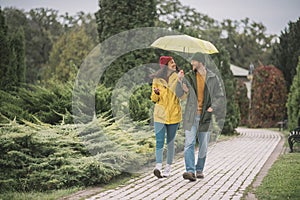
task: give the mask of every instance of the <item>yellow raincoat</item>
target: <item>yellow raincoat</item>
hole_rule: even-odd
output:
[[[161,78],[154,78],[153,80],[152,89],[151,100],[155,103],[154,114],[154,122],[159,122],[165,124],[173,124],[181,122],[182,118],[182,114],[181,109],[179,98],[176,96],[175,92],[178,79],[177,73],[172,73],[169,78],[168,82],[165,80]],[[160,92],[159,96],[154,92],[154,88],[158,88]]]

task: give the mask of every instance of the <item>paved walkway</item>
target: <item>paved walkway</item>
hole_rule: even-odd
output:
[[[105,191],[91,197],[87,200],[123,199],[181,199],[201,199],[205,200],[210,199],[216,200],[225,199],[240,199],[245,191],[246,187],[250,185],[265,163],[279,142],[281,137],[278,132],[266,130],[238,128],[238,130],[241,134],[240,136],[230,140],[217,143],[209,149],[205,170],[205,178],[192,182],[183,179],[182,175],[185,170],[183,159],[177,160],[173,166],[172,174],[169,178],[157,179],[152,172],[138,178],[131,180],[127,185],[114,189]]]

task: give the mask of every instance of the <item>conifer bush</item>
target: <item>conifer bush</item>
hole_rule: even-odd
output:
[[[101,84],[96,88],[95,103],[96,110],[96,114],[99,114],[107,112],[111,110],[111,94],[112,96],[111,88],[108,88]]]
[[[1,192],[9,190],[22,191],[29,191],[34,190],[41,191],[65,188],[75,186],[85,186],[108,182],[113,177],[121,173],[120,172],[92,158],[88,151],[79,139],[76,139],[76,132],[74,127],[68,126],[55,126],[51,127],[36,125],[27,122],[27,126],[18,124],[15,121],[0,127],[0,151],[0,163],[1,171],[0,180]]]
[[[129,106],[130,108],[130,115],[133,120],[138,121],[148,120],[149,121],[151,113],[150,110],[153,105],[153,103],[150,99],[151,93],[151,86],[149,85],[143,85],[145,86],[141,87],[135,91],[133,95],[130,98]]]
[[[296,71],[296,75],[294,76],[290,91],[288,95],[287,109],[288,113],[288,126],[289,130],[292,130],[299,126],[300,126],[300,56],[298,60],[299,60],[298,65]]]
[[[73,125],[67,124],[65,125],[35,124],[25,120],[23,125],[13,121],[0,125],[0,192],[11,191],[20,191],[24,192],[33,191],[43,191],[73,187],[90,186],[106,183],[123,173],[135,172],[145,165],[154,162],[155,158],[155,135],[152,126],[142,126],[125,121],[116,120],[98,115],[98,119],[86,125],[82,124]],[[177,153],[183,150],[184,139],[183,134],[178,133],[175,142]],[[128,126],[119,127],[120,123]]]
[[[20,119],[26,119],[30,121],[33,121],[34,119],[32,115],[25,109],[21,107],[22,104],[23,106],[25,102],[20,98],[3,90],[0,90],[0,123],[6,123],[15,118]]]

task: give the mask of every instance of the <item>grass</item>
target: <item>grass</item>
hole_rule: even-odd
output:
[[[274,163],[268,172],[268,173],[264,178],[260,186],[255,189],[251,186],[247,188],[246,193],[249,192],[254,193],[257,199],[260,200],[299,200],[300,198],[300,144],[295,143],[294,148],[295,153],[287,153],[279,156],[279,157]],[[287,139],[289,132],[284,130],[283,134],[285,138],[285,142],[284,146],[288,148],[288,152],[289,150]]]
[[[21,192],[9,192],[2,194],[0,194],[0,200],[33,200],[31,199],[40,200],[56,200],[62,197],[67,196],[80,190],[80,188],[73,188],[71,189],[61,190],[57,190],[46,192],[27,192],[29,193]]]
[[[300,152],[297,153],[291,153],[280,156],[278,160],[277,160],[269,171],[267,175],[263,180],[262,184],[257,188],[255,192],[256,196],[259,200],[280,200],[284,199],[295,200],[300,200]]]
[[[61,198],[66,197],[75,193],[82,190],[93,190],[93,188],[70,188],[72,189],[60,190],[54,190],[46,192],[9,192],[2,194],[0,194],[0,200],[33,200],[31,199],[40,200],[56,200]],[[109,184],[105,184],[97,186],[97,187],[101,188],[102,192],[106,190],[112,189],[125,184],[130,180],[137,177],[137,175],[124,174],[114,178],[113,178]]]

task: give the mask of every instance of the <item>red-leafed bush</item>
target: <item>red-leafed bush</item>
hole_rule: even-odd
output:
[[[286,83],[283,76],[282,72],[277,68],[273,66],[260,66],[254,71],[253,78],[252,90],[251,99],[252,99],[250,113],[250,121],[249,123],[250,127],[262,127],[264,128],[277,126],[277,122],[282,121],[286,113],[286,108],[287,94]]]

